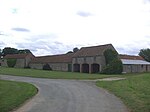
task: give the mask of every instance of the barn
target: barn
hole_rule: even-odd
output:
[[[142,57],[138,56],[124,55],[119,55],[120,58],[123,64],[123,73],[135,73],[146,72],[150,72],[150,63],[144,60]]]

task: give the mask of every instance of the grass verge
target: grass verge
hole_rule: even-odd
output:
[[[114,94],[122,99],[123,101],[128,107],[131,111],[132,112],[150,112],[150,73],[143,73],[143,74],[135,76],[129,77],[128,76],[126,80],[114,81],[107,82],[105,81],[99,81],[95,84],[98,86],[104,88],[108,90]]]
[[[119,76],[121,75],[110,75],[94,74],[87,74],[81,73],[65,72],[51,71],[39,70],[33,69],[29,69],[13,68],[9,68],[1,67],[0,70],[0,74],[12,75],[19,76],[26,76],[30,77],[43,78],[58,79],[97,79],[110,77]]]
[[[28,99],[35,95],[37,93],[37,89],[32,85],[24,82],[20,82],[10,81],[0,80],[0,112],[8,112],[18,107]]]

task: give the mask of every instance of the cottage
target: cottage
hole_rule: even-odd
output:
[[[59,71],[71,71],[72,67],[71,64],[72,66],[72,57],[74,53],[69,53],[67,54],[56,55],[48,56],[42,56],[34,58],[30,63],[30,68],[37,69],[43,69],[44,66],[48,64],[52,70]]]
[[[29,53],[27,54],[9,54],[4,57],[2,61],[1,65],[5,67],[8,67],[7,63],[7,59],[16,59],[16,63],[14,67],[19,68],[24,68],[29,67],[29,62],[34,58],[35,58],[33,54]]]
[[[138,56],[124,55],[119,55],[120,58],[123,64],[123,73],[133,73],[146,72],[150,72],[150,63],[144,60],[142,57]]]

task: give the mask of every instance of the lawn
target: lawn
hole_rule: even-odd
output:
[[[22,82],[18,82],[10,81],[0,80],[0,112],[8,112],[18,107],[28,99],[35,95],[37,93],[37,89],[32,85],[27,83]]]
[[[135,76],[135,75],[131,77],[129,75],[126,80],[117,81],[113,81],[109,82],[103,81],[100,82],[100,81],[96,83],[97,86],[102,87],[106,89],[117,96],[120,97],[125,104],[131,111],[132,112],[150,112],[150,73],[143,73],[143,74]]]
[[[51,71],[39,70],[33,69],[29,69],[13,68],[9,68],[1,67],[0,70],[0,74],[12,75],[19,76],[26,76],[30,77],[43,78],[58,79],[98,79],[103,78],[110,77],[119,76],[117,75],[109,75],[95,74],[91,74],[79,73],[65,72]]]

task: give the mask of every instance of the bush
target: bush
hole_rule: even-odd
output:
[[[43,66],[43,70],[52,70],[52,68],[48,65],[50,64],[46,64]]]
[[[109,64],[102,70],[104,72],[102,73],[109,74],[121,74],[123,70],[123,68],[121,60],[117,59],[114,60]]]
[[[103,68],[102,73],[107,74],[121,74],[123,70],[123,66],[121,61],[118,57],[118,53],[115,51],[111,49],[108,49],[104,51],[105,61],[106,59],[106,66]]]
[[[110,63],[115,59],[118,59],[118,54],[115,50],[109,49],[108,49],[104,51],[105,61],[106,59],[106,65]]]
[[[14,59],[7,59],[7,63],[8,67],[14,67],[16,65],[16,61],[18,60]]]

